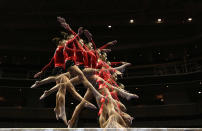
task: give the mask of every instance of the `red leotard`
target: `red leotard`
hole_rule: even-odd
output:
[[[75,58],[76,59],[75,51],[76,47],[75,44],[75,40],[78,36],[78,34],[74,36],[75,37],[69,40],[65,43],[65,47],[63,51],[65,62],[68,60],[74,60],[72,61],[76,62]]]
[[[122,62],[110,62],[111,66],[116,66],[122,64]]]
[[[41,71],[43,72],[49,68],[53,65],[55,66],[53,67],[63,67],[64,66],[64,62],[63,49],[65,47],[61,46],[58,46],[54,54],[54,55],[49,63],[44,67],[43,67]]]
[[[55,67],[63,67],[64,65],[64,61],[63,48],[65,47],[61,46],[58,46],[56,50],[54,55],[54,59]]]
[[[94,50],[91,50],[86,52],[87,54],[88,63],[87,61],[85,66],[91,68],[96,68],[97,58],[94,52]]]
[[[86,57],[85,50],[78,41],[74,44],[76,44],[76,53],[75,51],[76,55],[76,65],[84,65],[84,61],[86,60],[85,55]]]
[[[105,49],[111,44],[109,43],[108,43],[104,45],[99,48],[100,50]]]
[[[77,40],[75,40],[75,42],[71,44],[73,44],[72,48],[67,48],[65,45],[65,53],[66,51],[65,57],[66,59],[64,60],[73,59],[75,61],[76,65],[84,64],[85,66],[86,67],[100,69],[104,66],[106,69],[111,67],[108,64],[102,61],[99,61],[97,64],[98,58],[98,53],[96,51],[96,46],[93,40],[90,41],[94,44],[94,48],[95,50],[90,50],[84,45],[84,47],[81,46]],[[111,78],[111,73],[109,71],[105,71],[101,70],[100,71],[98,75],[104,79],[106,81],[112,84],[117,85]],[[101,102],[102,104],[100,110],[98,114],[99,115],[101,114],[103,110],[103,106],[104,102],[102,99]],[[105,44],[105,45],[99,48],[101,50],[106,48],[111,44]],[[118,100],[117,94],[116,93],[112,93],[113,98],[117,99]],[[76,34],[73,30],[69,29],[68,29],[72,34],[76,35]],[[101,84],[98,82],[100,86],[106,87],[106,84]],[[69,51],[69,55],[68,57],[68,53]],[[67,43],[68,45],[68,42]]]
[[[96,66],[98,55],[95,51],[92,50],[92,51],[88,49],[86,45],[84,44],[83,43],[83,48],[78,41],[78,40],[75,39],[75,44],[74,42],[75,48],[73,49],[77,50],[73,52],[76,52],[74,56],[74,60],[76,64],[77,65],[84,64],[85,67],[88,67],[95,68]],[[65,28],[74,35],[76,35],[76,33],[70,28]],[[96,47],[94,42],[92,39],[91,43],[92,42],[94,46],[94,49],[96,49]],[[67,51],[72,52],[72,50],[70,51],[67,47],[66,49]],[[70,60],[72,57],[72,55],[70,55],[69,58]],[[78,38],[80,39],[79,35]]]

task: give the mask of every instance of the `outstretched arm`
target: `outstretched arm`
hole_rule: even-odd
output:
[[[68,128],[72,128],[73,125],[76,119],[83,108],[85,103],[86,102],[82,100],[80,103],[80,104],[77,105],[70,120],[68,122]],[[92,93],[90,89],[88,88],[84,96],[84,100],[88,100],[87,101],[91,99],[92,97]]]
[[[96,50],[96,46],[92,38],[92,34],[87,30],[84,30],[84,35],[87,37],[88,41],[92,43],[94,47],[94,50]]]
[[[60,17],[57,17],[58,22],[60,22],[61,26],[70,32],[74,35],[76,35],[76,34],[71,28],[69,25],[70,24],[67,24],[65,19],[59,16]]]
[[[67,41],[66,45],[70,44],[71,43],[75,40],[76,40],[77,36],[78,38],[80,34],[81,35],[83,32],[83,27],[80,27],[78,30],[78,34],[77,34],[71,39]]]
[[[111,49],[103,49],[100,51],[107,52],[105,53],[111,52]]]
[[[54,57],[52,57],[51,61],[45,66],[43,67],[41,71],[35,74],[34,77],[35,78],[39,77],[41,74],[49,68],[52,67],[50,66],[54,64]]]
[[[98,49],[102,50],[107,48],[108,46],[113,45],[117,43],[117,40],[116,40],[109,42]]]

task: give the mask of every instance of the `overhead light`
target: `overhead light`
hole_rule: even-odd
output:
[[[108,28],[112,28],[112,26],[110,25],[108,25]]]
[[[158,18],[157,21],[157,23],[162,23],[162,19],[160,18]]]
[[[165,86],[168,88],[168,85]]]
[[[159,22],[161,22],[163,20],[159,18],[159,19],[156,20]]]
[[[199,90],[198,94],[201,94],[202,92],[200,91]]]
[[[71,102],[72,105],[75,103]]]
[[[134,23],[134,19],[130,19],[129,23],[132,23],[130,24]]]
[[[190,23],[192,20],[191,16],[190,18],[187,19]]]

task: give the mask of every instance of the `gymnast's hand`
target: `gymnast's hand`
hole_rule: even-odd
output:
[[[88,40],[88,41],[92,41],[92,35],[88,30],[84,30],[84,33]]]
[[[71,29],[69,25],[70,24],[65,23],[61,23],[61,26],[66,29],[68,30],[72,30]]]
[[[66,23],[65,19],[59,16],[60,17],[57,17],[58,22],[62,23]]]
[[[81,35],[83,32],[83,27],[80,27],[78,30],[78,35]]]
[[[133,64],[126,62],[120,62],[124,65],[127,66],[131,66]]]
[[[110,50],[112,49],[102,49],[102,51],[107,53],[112,51]]]
[[[65,19],[61,17],[57,17],[57,19],[60,23],[62,27],[68,30],[71,30],[70,26],[68,26],[70,25],[66,23]]]
[[[106,44],[113,45],[117,43],[117,40],[113,40],[115,41],[112,41]]]
[[[41,71],[37,73],[34,75],[34,78],[36,78],[40,76],[43,72]]]

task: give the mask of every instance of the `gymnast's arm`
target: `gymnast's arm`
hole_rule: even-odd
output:
[[[81,35],[83,32],[83,27],[80,27],[78,30],[78,34],[76,34],[73,38],[69,40],[65,43],[65,47],[69,44],[73,42],[75,39],[76,41],[77,36],[78,38],[80,34]]]
[[[41,74],[49,68],[52,67],[50,66],[54,64],[54,57],[52,57],[51,61],[45,66],[43,67],[41,71],[35,74],[34,77],[35,78],[39,77]]]
[[[117,40],[116,40],[109,42],[98,49],[102,50],[107,48],[108,46],[113,45],[117,43]]]
[[[60,22],[61,26],[70,32],[74,35],[76,35],[76,33],[70,28],[69,24],[67,24],[65,19],[61,17],[57,17],[58,22]]]

